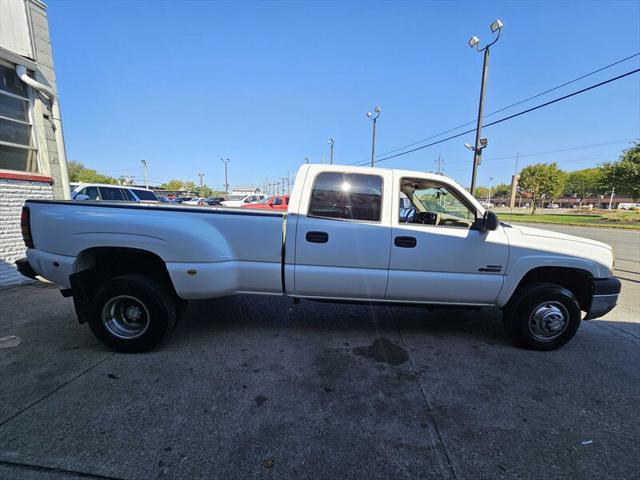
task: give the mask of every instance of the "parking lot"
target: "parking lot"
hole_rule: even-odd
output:
[[[502,328],[498,309],[428,311],[420,307],[341,305],[305,302],[295,306],[286,298],[242,296],[191,303],[184,319],[160,349],[139,355],[116,354],[105,349],[75,317],[71,299],[63,298],[56,288],[40,284],[0,290],[0,337],[19,336],[20,345],[0,348],[0,470],[2,479],[295,478],[638,478],[640,471],[640,410],[640,232],[552,226],[556,230],[606,241],[616,247],[616,269],[624,285],[619,306],[603,319],[583,323],[574,341],[554,352],[523,351],[512,346]]]

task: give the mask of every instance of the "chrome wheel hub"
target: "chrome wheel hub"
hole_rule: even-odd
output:
[[[105,328],[113,335],[122,339],[133,339],[138,337],[145,333],[149,327],[150,317],[147,307],[138,299],[134,297],[125,295],[121,295],[110,299],[106,302],[102,310],[101,315],[102,322]]]
[[[533,309],[529,319],[529,329],[531,333],[537,340],[544,341],[550,341],[558,337],[566,330],[569,320],[569,314],[563,303],[552,301],[543,303]]]

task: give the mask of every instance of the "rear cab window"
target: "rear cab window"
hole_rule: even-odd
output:
[[[316,177],[312,189],[308,212],[308,216],[332,219],[351,220],[370,222],[381,222],[383,178],[378,175],[356,174],[332,172],[322,172]]]

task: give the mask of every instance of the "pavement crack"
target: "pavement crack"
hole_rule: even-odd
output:
[[[458,479],[450,456],[439,428],[432,413],[433,409],[431,403],[420,379],[419,374],[411,354],[409,354],[409,365],[412,374],[416,375],[418,387],[426,407],[427,411],[428,429],[436,446],[438,453],[438,461],[442,474],[442,478],[449,478]],[[408,352],[410,351],[392,307],[390,305],[389,310],[398,332],[404,349]]]
[[[69,380],[63,383],[42,397],[36,400],[7,419],[0,423],[0,428],[11,421],[38,404],[68,385],[87,373],[115,355],[116,352],[112,352],[104,358],[86,369],[80,373]]]
[[[92,474],[84,472],[54,467],[49,467],[25,463],[0,460],[0,465],[26,470],[28,470],[66,475],[72,475],[76,477],[89,479],[92,480],[125,480],[120,477],[106,476],[98,474]]]

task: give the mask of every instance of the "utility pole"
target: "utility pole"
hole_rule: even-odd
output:
[[[376,132],[376,128],[377,120],[381,113],[381,109],[379,106],[375,106],[374,113],[368,112],[366,114],[369,119],[372,120],[373,125],[372,130],[372,144],[371,163],[371,167],[375,167],[375,148]]]
[[[202,195],[203,189],[203,179],[205,175],[204,173],[198,173],[198,175],[200,178],[200,190],[199,194]]]
[[[330,146],[330,164],[333,164],[333,157],[335,140],[332,138],[331,137],[328,141],[328,142]]]
[[[141,162],[144,168],[145,187],[146,188],[148,189],[149,188],[148,179],[148,168],[146,160],[141,160]]]
[[[444,167],[443,169],[444,164],[444,160],[440,158],[442,157],[439,155],[437,160],[433,161],[436,165],[436,170],[438,174],[442,175],[444,171]]]
[[[490,186],[488,194],[488,202],[486,203],[490,204],[491,202],[491,197],[492,187],[493,177],[490,177]]]
[[[475,144],[473,148],[474,155],[473,160],[472,176],[470,192],[474,195],[477,173],[477,168],[481,161],[482,149],[486,147],[486,139],[481,139],[481,136],[485,90],[490,47],[498,41],[504,23],[498,19],[493,22],[490,27],[492,33],[497,33],[496,38],[482,49],[478,47],[480,41],[478,37],[472,36],[468,43],[471,48],[484,52],[483,65],[481,83],[479,106],[478,111]]]
[[[221,160],[224,164],[225,176],[225,181],[224,185],[225,189],[225,195],[228,195],[228,186],[229,188],[228,179],[228,168],[229,158],[225,159],[221,158]]]
[[[609,204],[609,205],[608,209],[611,210],[612,208],[612,204],[615,192],[615,187],[613,187],[611,193]]]
[[[288,171],[287,176],[287,190],[286,195],[290,194],[290,174]]]
[[[309,157],[305,157],[305,163],[308,164],[309,164]]]

